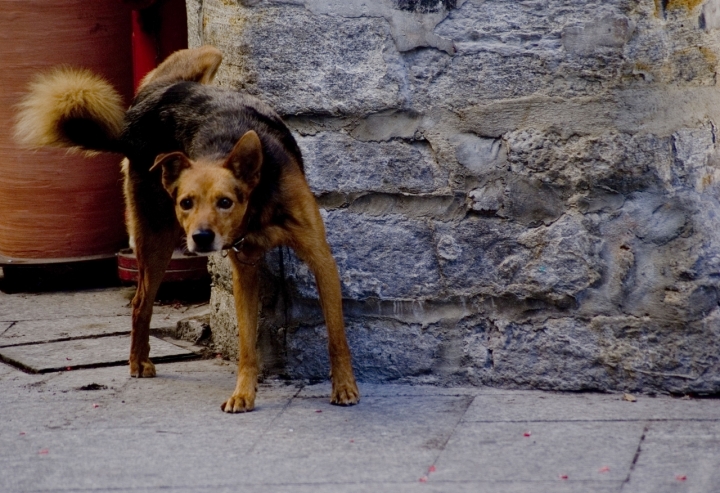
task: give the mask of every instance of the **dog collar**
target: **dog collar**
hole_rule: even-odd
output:
[[[262,254],[253,261],[246,255],[242,252],[243,246],[247,236],[243,236],[237,240],[229,246],[223,249],[222,254],[223,257],[227,257],[229,251],[235,252],[234,253],[236,261],[246,265],[253,266],[257,265],[262,258]],[[246,258],[241,258],[241,256]]]
[[[222,256],[227,257],[229,251],[232,250],[235,254],[240,254],[247,236],[244,235],[238,239],[228,246],[222,247]]]
[[[230,245],[228,248],[232,250],[236,253],[239,253],[245,241],[246,237],[242,235],[242,237]]]
[[[226,257],[228,250],[232,250],[234,252],[236,260],[244,264],[253,266],[257,264],[262,256],[257,259],[253,262],[249,261],[244,261],[240,259],[240,255],[245,256],[242,251],[247,236],[248,226],[250,219],[249,211],[247,211],[244,216],[240,226],[240,231],[244,231],[244,234],[227,247],[223,248],[223,256]]]

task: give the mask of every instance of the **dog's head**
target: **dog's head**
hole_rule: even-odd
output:
[[[263,158],[262,147],[258,135],[253,131],[249,131],[240,138],[227,158],[217,161],[191,161],[182,151],[158,155],[151,170],[157,167],[162,167],[162,184],[174,201],[177,218],[186,235],[188,249],[192,252],[205,253],[219,251],[230,246],[237,239],[246,213],[250,194],[260,180],[260,174]]]

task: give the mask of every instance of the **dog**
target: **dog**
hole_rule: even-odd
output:
[[[188,250],[199,254],[226,251],[232,263],[234,295],[239,329],[239,354],[236,388],[220,409],[229,413],[252,411],[254,407],[259,367],[256,347],[259,297],[258,262],[267,250],[280,245],[292,247],[314,274],[327,327],[332,384],[331,404],[356,405],[360,397],[353,371],[343,320],[340,280],[316,201],[306,181],[301,153],[293,136],[276,113],[259,100],[239,92],[210,85],[222,60],[221,52],[212,46],[174,52],[142,80],[129,109],[125,109],[116,90],[101,77],[82,69],[60,68],[37,79],[19,105],[15,136],[28,147],[57,146],[88,153],[109,152],[125,155],[122,165],[128,232],[134,243],[139,273],[137,290],[132,302],[132,325],[129,364],[131,377],[154,377],[157,372],[149,357],[149,328],[154,299],[178,239],[184,234]]]

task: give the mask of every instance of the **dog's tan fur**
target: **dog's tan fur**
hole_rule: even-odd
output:
[[[154,377],[157,371],[149,358],[149,327],[154,299],[180,233],[184,232],[190,251],[217,251],[233,244],[249,217],[253,190],[258,186],[267,152],[256,132],[251,128],[245,132],[228,155],[191,158],[183,151],[162,152],[150,158],[152,166],[147,172],[131,158],[123,161],[128,226],[138,260],[139,280],[132,311],[133,321],[129,365],[133,377]],[[236,389],[221,407],[226,412],[243,412],[253,410],[259,369],[256,347],[258,310],[258,261],[267,249],[280,245],[291,246],[315,275],[328,332],[332,379],[331,403],[346,405],[357,403],[359,399],[344,329],[339,276],[326,239],[324,227],[317,205],[305,179],[299,154],[284,150],[282,171],[278,173],[274,199],[287,216],[280,220],[267,208],[253,212],[256,228],[246,231],[242,245],[228,255],[232,263],[234,293],[239,331],[239,357]],[[77,123],[72,119],[90,117],[103,123],[94,131],[102,142],[109,141],[106,149],[113,151],[120,126],[132,129],[135,120],[126,118],[117,96],[107,83],[89,73],[65,71],[37,82],[22,106],[18,132],[26,143],[80,148],[84,151],[97,149],[69,139],[62,129]],[[143,93],[179,81],[190,81],[206,84],[211,81],[221,61],[220,53],[211,46],[174,53],[142,81],[135,104],[141,108]],[[272,111],[256,100],[247,99],[252,114],[260,114],[274,125],[281,125]],[[196,244],[197,232],[212,232],[213,242],[207,245]],[[167,204],[168,197],[172,198],[176,214],[166,219]],[[92,99],[96,93],[107,93],[108,87],[114,94],[101,94],[99,102]],[[227,96],[234,102],[238,96]],[[51,106],[50,112],[40,109]]]
[[[120,133],[125,112],[121,97],[109,83],[88,70],[60,67],[46,74],[40,74],[29,87],[31,96],[20,101],[15,128],[15,138],[20,144],[32,147],[52,146],[76,149],[76,144],[68,139],[62,131],[59,124],[71,117],[76,117],[85,114],[90,118],[106,123],[106,130],[109,135],[116,138]]]

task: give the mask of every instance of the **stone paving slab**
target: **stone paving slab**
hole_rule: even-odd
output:
[[[362,399],[358,406],[343,408],[329,405],[330,383],[313,385],[269,379],[260,383],[254,412],[236,415],[223,414],[218,407],[234,390],[236,364],[220,359],[157,363],[158,377],[151,379],[130,379],[126,363],[129,340],[121,335],[116,358],[120,365],[31,375],[0,362],[0,471],[0,492],[181,492],[406,493],[597,493],[715,492],[720,481],[720,401],[712,399],[682,399],[637,395],[637,403],[621,401],[621,394],[582,394],[485,388],[359,383]],[[17,312],[0,292],[1,319],[15,320],[1,325],[8,334],[21,323],[29,330],[16,333],[34,344],[0,348],[0,352],[34,347],[38,361],[67,360],[61,345],[79,342],[36,343],[53,336],[52,327],[67,331],[68,337],[85,337],[96,324],[120,322],[130,316],[123,288],[106,293],[86,292],[74,297],[50,295],[32,300],[43,307],[34,316],[20,298]],[[171,324],[180,309],[158,306],[156,321]],[[158,362],[157,347],[170,342],[153,339],[151,356]],[[104,344],[115,336],[79,340]],[[108,347],[87,350],[96,357]],[[93,303],[107,303],[105,312]]]
[[[626,408],[634,404],[610,400],[619,396],[539,392],[499,393],[420,386],[359,384],[363,395],[360,405],[346,408],[329,405],[329,384],[307,386],[270,380],[259,385],[256,411],[233,416],[220,412],[219,405],[235,387],[234,365],[218,359],[159,364],[157,379],[129,379],[126,366],[98,368],[40,375],[26,374],[0,363],[0,393],[3,403],[0,424],[0,468],[14,473],[0,475],[0,491],[70,491],[307,492],[477,492],[481,493],[715,491],[720,423],[717,400],[689,401],[664,397],[646,398],[654,407]],[[642,420],[643,411],[650,417],[676,416],[698,404],[687,420],[665,421]],[[596,406],[603,411],[593,415],[581,410]],[[678,472],[688,474],[685,483],[674,479]],[[573,419],[573,409],[586,415],[583,420]],[[477,421],[475,413],[485,409],[484,421]],[[637,414],[624,416],[625,409],[636,409]]]
[[[295,387],[283,384],[259,384],[256,402],[256,411],[245,415],[241,420],[235,415],[220,412],[220,405],[232,394],[236,381],[235,372],[223,365],[216,365],[214,361],[199,360],[155,365],[159,375],[154,379],[127,379],[124,367],[121,376],[127,380],[121,391],[122,398],[108,397],[104,404],[102,415],[87,413],[77,418],[78,426],[90,425],[101,419],[106,427],[157,427],[160,422],[176,430],[199,428],[221,432],[223,428],[234,429],[235,425],[264,428],[267,419],[282,411],[299,390]],[[249,437],[237,435],[245,442]],[[203,366],[211,371],[197,370]],[[66,381],[63,386],[73,384]]]
[[[657,422],[649,423],[641,446],[642,450],[634,467],[627,490],[642,493],[666,493],[679,491],[698,492],[713,492],[720,491],[720,421],[709,422],[683,421],[681,422]]]
[[[9,445],[0,449],[0,468],[18,471],[13,475],[0,475],[0,491],[69,490],[87,489],[101,491],[130,488],[142,491],[146,487],[156,488],[199,486],[217,483],[219,478],[229,484],[241,482],[243,475],[242,458],[264,434],[298,390],[282,384],[258,396],[259,411],[242,415],[226,415],[218,409],[222,398],[227,397],[234,386],[233,374],[211,361],[192,361],[158,366],[160,374],[165,376],[152,379],[130,379],[121,368],[104,368],[66,372],[45,380],[42,406],[35,405],[39,387],[24,388],[14,392],[13,405],[3,410],[15,418],[10,426],[0,424],[0,440]],[[102,382],[121,385],[99,392],[79,392],[77,386],[88,382]],[[214,398],[208,389],[220,390]],[[223,388],[217,389],[214,382],[222,382]],[[54,406],[48,396],[57,398]],[[60,414],[60,419],[51,418]]]
[[[92,316],[104,316],[129,315],[129,304],[134,293],[134,288],[130,287],[114,288],[72,292],[1,294],[0,299],[0,320],[5,321],[40,320],[55,320],[61,318],[76,318]]]
[[[40,344],[30,344],[0,348],[0,359],[32,372],[41,373],[94,366],[109,365],[126,365],[130,343],[129,335],[90,338]],[[158,361],[195,357],[195,353],[155,337],[150,336],[151,359]]]
[[[494,389],[487,387],[443,387],[428,385],[390,384],[376,384],[365,382],[359,382],[359,386],[361,398],[368,397],[416,397],[446,395],[447,396],[475,396],[480,393],[515,392],[511,390]],[[330,382],[316,383],[318,384],[304,385],[297,398],[322,398],[330,395],[331,387]]]
[[[361,406],[345,408],[330,405],[327,398],[307,399],[296,399],[276,422],[274,427],[247,460],[252,466],[246,480],[252,483],[264,478],[272,483],[328,483],[339,477],[350,483],[360,482],[371,478],[373,482],[399,481],[415,483],[435,460],[471,401],[471,397],[428,396],[419,398],[365,397]],[[272,467],[271,457],[284,463],[282,470],[269,475],[268,467]],[[385,426],[387,422],[394,422],[393,428]]]
[[[471,422],[558,422],[612,420],[629,421],[633,420],[716,419],[720,404],[717,399],[684,399],[668,397],[653,397],[646,395],[638,395],[636,403],[623,400],[623,394],[570,393],[531,391],[520,392],[511,390],[508,394],[478,395],[464,417],[464,421]]]
[[[29,331],[43,327],[41,321],[60,323],[64,319],[78,320],[95,317],[102,318],[129,317],[131,312],[130,304],[135,292],[135,287],[115,287],[111,288],[72,292],[0,294],[0,330],[6,330],[15,323],[30,321],[38,321],[38,323],[25,326]],[[178,321],[199,312],[204,312],[207,308],[207,302],[189,305],[175,304],[155,304],[150,328],[158,329],[174,327]],[[130,331],[130,322],[128,318],[124,331]]]
[[[437,463],[437,472],[432,475],[432,480],[499,481],[552,481],[567,476],[567,481],[609,481],[622,482],[627,476],[643,432],[643,424],[635,422],[587,422],[533,423],[532,429],[528,429],[523,423],[461,423]]]
[[[382,483],[368,480],[358,484],[340,482],[328,484],[319,483],[301,484],[296,483],[282,485],[273,483],[272,488],[265,484],[242,484],[241,490],[237,485],[216,482],[210,485],[174,486],[170,491],[194,493],[250,493],[377,493],[449,493],[606,493],[619,491],[620,485],[612,484],[582,483],[581,490],[576,485],[568,485],[557,482],[544,483],[540,482],[529,483],[523,482],[475,483],[458,482],[433,484],[421,483],[412,484],[396,482]],[[166,493],[170,489],[163,487],[142,487],[140,488],[112,488],[112,492],[125,493]],[[77,489],[64,489],[62,493],[85,493],[99,490]]]
[[[49,342],[98,336],[129,334],[131,325],[131,316],[113,316],[109,317],[62,318],[54,320],[38,320],[13,322],[0,336],[0,348],[24,344]]]

